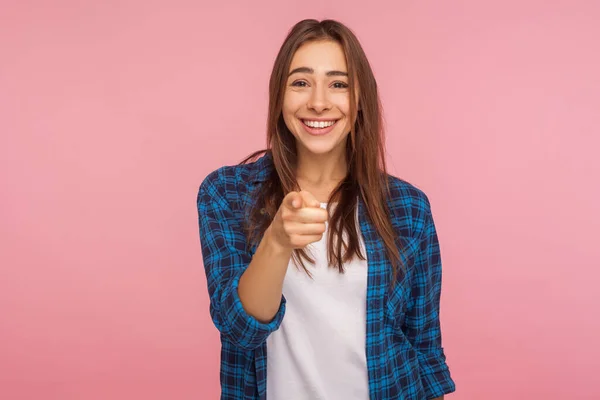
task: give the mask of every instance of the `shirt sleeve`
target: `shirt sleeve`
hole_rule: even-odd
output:
[[[424,214],[423,227],[418,254],[414,266],[415,270],[412,285],[413,306],[407,313],[405,321],[406,333],[408,339],[417,353],[420,367],[420,375],[427,399],[432,399],[455,391],[455,384],[451,377],[442,346],[441,339],[440,316],[439,317],[442,274],[440,248],[437,234],[429,202],[426,198],[422,210]]]
[[[285,312],[285,299],[283,295],[279,309],[272,321],[264,324],[245,312],[238,294],[239,279],[250,263],[252,258],[246,247],[246,237],[226,197],[226,179],[221,173],[220,169],[209,175],[200,186],[197,198],[197,204],[201,247],[210,300],[210,314],[213,322],[224,338],[228,339],[237,346],[245,350],[252,350],[264,343],[270,333],[279,328]]]

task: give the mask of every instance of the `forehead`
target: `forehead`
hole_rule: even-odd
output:
[[[339,70],[346,71],[347,69],[345,54],[341,45],[334,41],[319,41],[317,42],[310,42],[305,44],[298,48],[293,57],[290,66],[290,71],[295,68],[300,67],[308,67],[313,68],[316,72],[320,70]]]

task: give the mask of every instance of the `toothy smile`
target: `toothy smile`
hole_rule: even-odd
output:
[[[324,121],[320,121],[302,120],[303,123],[308,126],[314,128],[326,128],[331,126],[337,122],[337,120]]]

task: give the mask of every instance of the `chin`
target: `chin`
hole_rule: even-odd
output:
[[[310,154],[319,155],[325,155],[334,152],[339,145],[333,145],[329,143],[313,143],[302,141],[301,145],[305,151],[306,151]]]

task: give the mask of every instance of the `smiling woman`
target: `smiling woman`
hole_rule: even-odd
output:
[[[221,399],[256,399],[283,400],[338,399],[421,400],[437,398],[456,390],[442,350],[439,311],[441,280],[441,256],[429,201],[424,192],[385,171],[381,108],[377,84],[362,47],[350,29],[335,20],[304,20],[293,26],[278,53],[271,76],[266,150],[254,153],[239,165],[221,167],[210,174],[201,184],[197,200],[202,251],[209,291],[211,316],[221,335]]]

